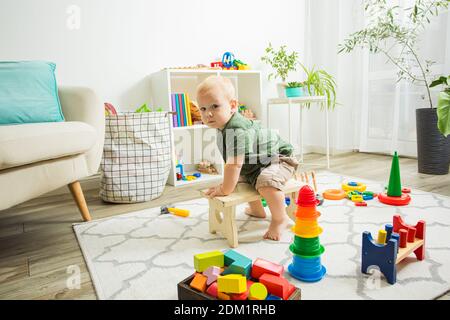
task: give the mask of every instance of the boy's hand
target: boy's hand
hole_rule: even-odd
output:
[[[223,196],[227,195],[223,192],[222,185],[217,185],[219,186],[212,187],[207,190],[205,194],[209,197],[212,198],[218,196]]]

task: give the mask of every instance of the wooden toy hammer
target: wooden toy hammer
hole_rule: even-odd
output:
[[[181,209],[173,207],[165,206],[163,206],[159,209],[161,209],[161,214],[167,214],[171,213],[178,216],[183,217],[188,217],[190,213],[190,211],[185,209]]]

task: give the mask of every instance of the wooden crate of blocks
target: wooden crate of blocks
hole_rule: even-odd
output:
[[[183,300],[301,300],[301,290],[288,282],[288,280],[283,277],[284,267],[278,264],[259,258],[254,261],[243,255],[231,249],[225,252],[217,251],[205,252],[194,256],[195,273],[178,283],[178,299]]]

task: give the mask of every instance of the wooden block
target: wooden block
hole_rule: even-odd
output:
[[[219,276],[217,280],[218,286],[218,292],[233,293],[237,293],[239,294],[245,292],[247,289],[247,280],[245,276],[236,274],[231,274],[223,276]]]
[[[196,273],[193,279],[190,284],[191,287],[199,291],[204,292],[205,292],[206,288],[207,277],[199,273]]]
[[[197,272],[201,272],[205,271],[208,267],[212,266],[223,267],[224,265],[224,256],[223,252],[219,251],[210,251],[212,252],[207,252],[195,255],[194,258],[194,267]]]
[[[200,292],[194,289],[189,286],[190,283],[194,277],[194,275],[190,275],[190,276],[181,281],[177,284],[178,298],[180,300],[218,300],[218,298],[210,295],[205,292]],[[301,300],[301,291],[299,288],[295,288],[295,291],[289,296],[288,300]],[[210,285],[210,287],[215,284],[217,287],[217,282]],[[250,279],[246,282],[251,284]],[[251,286],[249,284],[248,288]],[[213,290],[213,288],[209,290]],[[221,294],[224,295],[224,293]],[[269,295],[268,298],[269,300]]]
[[[217,298],[220,300],[231,300],[230,296],[227,294],[222,292],[218,292]]]
[[[259,278],[259,282],[265,285],[269,293],[280,297],[284,300],[288,299],[291,294],[295,291],[295,287],[291,284],[284,278],[269,274],[264,274]]]
[[[259,258],[257,258],[253,264],[252,268],[251,277],[255,279],[259,279],[260,276],[265,273],[272,274],[278,276],[282,276],[282,275],[284,271],[284,267],[281,265]]]
[[[232,274],[240,274],[246,276],[248,279],[250,276],[252,265],[252,260],[246,256],[242,255],[235,251],[230,249],[224,255],[224,264],[229,267],[222,273],[223,275]]]
[[[255,283],[250,287],[249,292],[249,299],[252,300],[265,300],[267,296],[268,292],[268,291],[265,285],[261,283]]]
[[[247,280],[247,290],[244,292],[240,294],[230,294],[231,301],[232,300],[246,300],[248,297],[249,293],[249,289],[254,282],[250,280]]]
[[[207,283],[205,284],[209,285],[217,280],[217,278],[223,271],[223,269],[216,266],[210,266],[212,267],[208,267],[203,273],[203,275],[207,277]]]
[[[218,289],[217,282],[214,282],[207,288],[206,293],[213,297],[217,298],[218,296]]]

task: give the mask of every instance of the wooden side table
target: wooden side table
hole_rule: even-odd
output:
[[[325,109],[326,119],[326,138],[327,168],[330,169],[329,143],[329,122],[327,100],[326,96],[302,96],[304,97],[286,98],[276,98],[268,99],[267,104],[267,127],[270,128],[270,122],[269,109],[271,105],[288,105],[288,115],[289,143],[293,144],[292,143],[292,135],[291,131],[293,118],[291,115],[291,106],[296,104],[300,104],[300,118],[299,122],[300,126],[300,159],[303,163],[303,127],[302,123],[303,115],[303,108],[305,104],[310,103],[318,103],[322,105]]]

